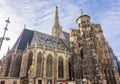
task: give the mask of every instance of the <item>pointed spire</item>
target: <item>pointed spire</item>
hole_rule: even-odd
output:
[[[59,21],[58,10],[58,6],[56,6],[55,18],[55,25],[59,25]]]
[[[62,33],[62,29],[59,23],[58,8],[58,6],[56,6],[55,16],[55,20],[54,24],[52,28],[52,33],[51,31],[52,35],[53,36],[60,37]]]

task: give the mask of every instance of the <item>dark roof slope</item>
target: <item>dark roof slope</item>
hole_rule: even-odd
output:
[[[26,29],[24,29],[22,33],[20,35],[18,39],[13,47],[13,49],[15,49],[24,50],[27,45],[28,42],[30,44],[31,41],[33,36],[33,31]]]
[[[64,31],[63,32],[63,33],[66,39],[69,40],[70,39],[69,35],[70,34]]]
[[[46,34],[36,31],[28,30],[29,29],[24,29],[22,33],[21,34],[13,47],[13,49],[14,49],[24,50],[26,47],[28,42],[30,46],[31,45],[34,45],[35,43],[44,45],[48,46],[57,47],[59,49],[65,50],[64,49],[70,50],[69,41],[67,40],[56,37]],[[68,38],[68,36],[66,33],[66,38]]]

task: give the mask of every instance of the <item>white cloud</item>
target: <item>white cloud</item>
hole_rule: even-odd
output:
[[[120,61],[120,47],[117,46],[120,46],[120,38],[119,40],[120,36],[119,38],[120,34],[120,27],[119,29],[120,25],[120,21],[119,23],[120,19],[120,10],[117,8],[120,8],[120,2],[116,2],[118,3],[111,3],[111,5],[107,10],[102,13],[100,13],[100,17],[98,18],[101,18],[100,22],[102,26],[102,28],[104,32],[104,34],[110,45],[112,47],[115,54],[119,59]]]
[[[79,17],[80,13],[80,9],[82,9],[86,12],[84,13],[90,14],[92,19],[91,21],[96,22],[94,23],[98,22],[102,25],[104,32],[105,36],[109,42],[115,52],[115,54],[119,55],[120,49],[116,46],[120,46],[120,44],[118,43],[120,40],[119,38],[117,42],[110,39],[113,39],[119,35],[120,29],[119,30],[120,23],[119,25],[120,17],[120,9],[117,8],[120,8],[120,1],[116,3],[111,0],[108,1],[109,3],[110,4],[104,3],[104,0],[101,0],[102,2],[100,6],[101,7],[98,7],[100,3],[99,2],[101,1],[92,1],[92,2],[88,0],[79,1],[79,0],[74,1],[74,0],[51,0],[0,0],[0,36],[2,36],[3,32],[3,28],[5,27],[5,23],[4,20],[6,20],[9,16],[11,22],[8,26],[9,30],[6,35],[7,36],[8,36],[12,39],[8,42],[4,42],[0,56],[1,59],[3,53],[6,51],[8,46],[12,46],[15,42],[22,31],[23,29],[24,24],[26,24],[28,29],[37,30],[41,32],[47,33],[50,34],[52,26],[53,26],[54,22],[54,15],[55,7],[57,4],[59,8],[60,24],[63,28],[63,30],[68,31],[70,27],[77,28],[76,22],[75,22],[78,17]],[[114,45],[115,44],[117,45]]]

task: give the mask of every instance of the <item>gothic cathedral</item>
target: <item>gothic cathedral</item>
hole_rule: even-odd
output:
[[[6,56],[2,57],[2,62],[0,74],[0,84],[120,84],[120,79],[115,65],[112,57],[113,53],[112,49],[109,45],[104,36],[100,24],[92,24],[90,21],[90,16],[87,15],[82,13],[81,14],[77,19],[76,22],[78,26],[77,30],[71,28],[69,33],[63,31],[61,25],[60,27],[58,12],[58,7],[56,6],[55,16],[55,20],[54,24],[52,28],[51,35],[45,34],[34,30],[24,29],[17,40],[12,49],[8,49]]]

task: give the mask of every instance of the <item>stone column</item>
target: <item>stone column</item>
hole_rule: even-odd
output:
[[[57,77],[57,54],[55,49],[54,52],[54,56],[53,63],[54,71],[53,69],[54,80],[54,84],[56,83]]]
[[[43,56],[44,63],[42,64],[44,64],[43,67],[43,78],[44,84],[46,84],[46,51],[45,46],[44,44]]]

